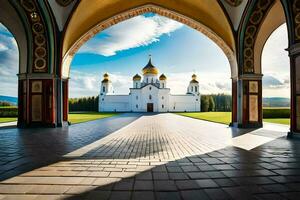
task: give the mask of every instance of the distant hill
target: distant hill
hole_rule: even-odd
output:
[[[263,107],[289,107],[290,105],[290,100],[289,98],[275,97],[272,97],[268,98],[263,98]]]
[[[8,102],[12,104],[17,105],[18,99],[17,97],[4,96],[0,95],[0,101],[4,102]]]

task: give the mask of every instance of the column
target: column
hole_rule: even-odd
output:
[[[290,72],[291,100],[290,111],[291,109],[290,118],[290,131],[287,136],[292,136],[295,134],[299,134],[300,132],[300,43],[298,43],[293,45],[288,49],[287,50],[289,51],[290,63]]]
[[[237,89],[238,102],[237,103],[237,115],[238,127],[243,128],[257,128],[262,127],[262,75],[260,74],[245,74],[239,76],[238,84]]]

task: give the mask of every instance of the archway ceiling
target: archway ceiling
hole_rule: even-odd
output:
[[[244,11],[249,0],[221,0],[222,3],[227,13],[230,18],[232,24],[235,30],[237,30],[241,21]]]
[[[154,4],[186,16],[201,23],[209,28],[222,38],[229,47],[233,50],[235,49],[235,45],[234,38],[230,24],[223,10],[217,1],[207,0],[180,0],[175,1],[157,0],[137,0],[133,1],[115,0],[93,0],[93,4],[88,0],[82,0],[73,12],[72,16],[66,28],[65,36],[63,46],[63,57],[76,41],[83,35],[99,23],[115,15],[137,7],[149,4]]]

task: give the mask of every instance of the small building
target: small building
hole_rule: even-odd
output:
[[[143,77],[138,74],[133,76],[133,84],[128,95],[121,95],[115,94],[112,83],[108,74],[106,72],[103,76],[103,79],[101,83],[99,99],[99,112],[199,112],[201,108],[201,97],[199,87],[199,83],[195,74],[192,75],[192,79],[188,85],[186,94],[178,95],[172,95],[170,92],[170,88],[167,87],[167,78],[163,73],[158,77],[159,70],[152,64],[150,57],[148,64],[142,69]]]

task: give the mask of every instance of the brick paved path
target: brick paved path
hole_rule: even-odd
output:
[[[286,140],[286,127],[267,124],[266,128],[253,131],[241,132],[222,125],[184,117],[172,114],[162,114],[146,115],[126,114],[124,118],[110,118],[104,124],[102,120],[80,125],[72,129],[72,125],[68,130],[68,134],[61,136],[51,132],[50,136],[47,135],[48,143],[44,142],[40,145],[49,145],[54,152],[56,160],[52,160],[42,166],[9,178],[4,178],[0,185],[0,199],[97,199],[140,199],[144,200],[151,199],[265,199],[299,199],[300,191],[300,140]],[[110,134],[104,132],[103,127],[96,124],[111,125],[116,129],[121,119],[123,119],[123,127]],[[36,150],[43,149],[27,141],[22,147],[23,151],[29,152],[28,157]],[[38,160],[33,160],[33,164],[37,164],[43,156],[46,160],[51,153],[45,150],[37,153],[41,155]],[[44,139],[45,135],[41,133],[29,137]],[[23,136],[29,133],[15,133]],[[50,145],[57,142],[61,145]],[[97,129],[102,133],[97,135]],[[60,147],[59,151],[53,148]],[[18,141],[18,146],[22,142]]]

